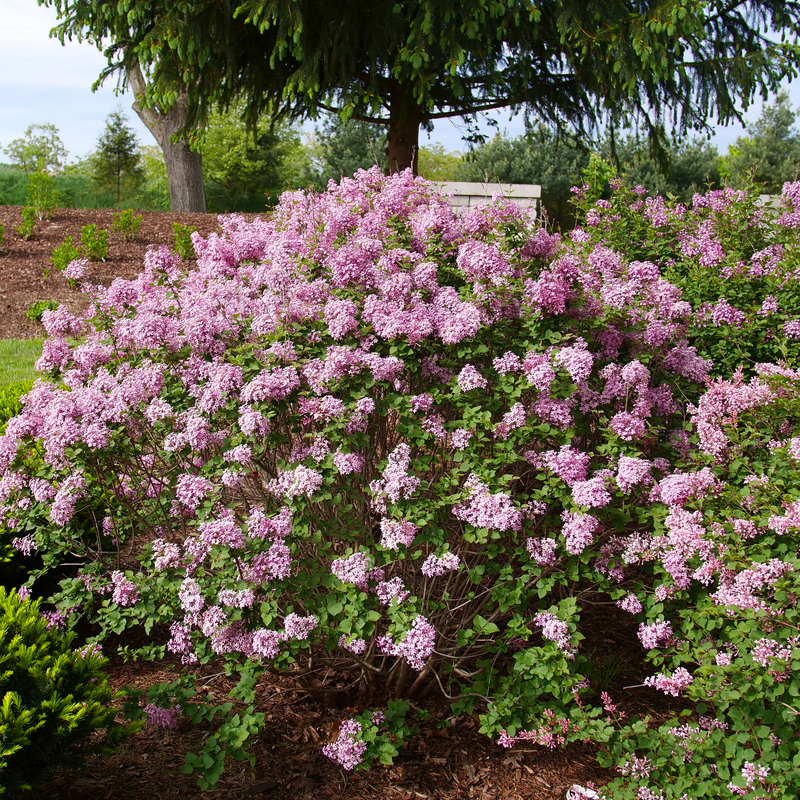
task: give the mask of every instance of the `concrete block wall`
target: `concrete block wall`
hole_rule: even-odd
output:
[[[524,208],[537,208],[541,197],[541,185],[516,184],[492,182],[483,183],[472,182],[436,182],[443,194],[451,194],[451,207],[468,209],[477,205],[484,205],[491,202],[493,193],[499,193]]]

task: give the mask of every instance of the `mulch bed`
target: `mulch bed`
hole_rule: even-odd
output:
[[[121,239],[112,231],[113,210],[96,210],[59,208],[46,220],[37,222],[32,238],[26,242],[14,230],[21,222],[21,206],[0,206],[0,222],[3,226],[5,242],[0,248],[0,338],[40,338],[45,335],[41,324],[27,318],[25,312],[35,302],[52,300],[64,304],[73,312],[86,307],[86,299],[78,290],[70,288],[64,276],[51,268],[49,277],[45,277],[53,250],[70,235],[74,244],[79,245],[82,227],[92,223],[109,231],[109,255],[105,262],[92,263],[86,279],[91,283],[109,285],[116,276],[131,280],[141,272],[145,253],[150,245],[174,247],[173,223],[193,226],[204,236],[220,229],[217,215],[135,211],[143,218],[136,241],[128,242]],[[256,214],[244,214],[245,219],[255,219]]]

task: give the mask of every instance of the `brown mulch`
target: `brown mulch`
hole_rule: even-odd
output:
[[[86,279],[91,283],[109,285],[115,277],[134,279],[141,271],[146,250],[152,245],[174,247],[173,223],[193,226],[204,236],[220,230],[216,214],[174,213],[138,211],[134,215],[141,215],[142,221],[136,241],[128,242],[120,239],[112,229],[114,210],[99,210],[60,208],[53,212],[50,219],[37,222],[32,238],[26,242],[14,230],[21,222],[21,206],[0,206],[0,222],[4,229],[4,243],[0,245],[0,339],[17,338],[27,339],[44,337],[44,331],[40,323],[27,319],[25,312],[33,303],[52,300],[64,304],[74,312],[86,307],[86,299],[77,289],[71,289],[63,275],[52,269],[48,277],[43,276],[50,265],[51,252],[70,235],[74,244],[79,246],[82,227],[92,223],[109,231],[109,253],[106,262],[92,263]],[[253,219],[258,215],[245,213],[245,219]]]
[[[92,758],[83,773],[55,775],[36,796],[50,800],[115,800],[188,798],[274,800],[302,798],[348,800],[396,800],[477,798],[483,800],[561,800],[573,784],[588,786],[605,784],[613,775],[597,766],[593,745],[576,744],[556,751],[525,744],[506,751],[479,733],[477,715],[460,718],[447,727],[448,705],[443,699],[424,703],[431,715],[391,767],[376,765],[368,772],[346,773],[321,753],[322,746],[335,738],[339,723],[354,713],[352,709],[335,709],[309,696],[285,677],[264,676],[259,683],[257,709],[265,714],[268,725],[251,746],[254,764],[229,760],[217,786],[204,792],[197,787],[197,775],[182,774],[186,753],[199,753],[213,726],[192,726],[185,718],[176,731],[147,727],[127,740],[113,756]],[[33,302],[54,300],[76,311],[86,306],[86,299],[53,269],[45,278],[51,251],[69,235],[78,243],[82,226],[93,223],[110,231],[110,250],[107,262],[91,264],[88,281],[107,286],[116,276],[132,280],[140,271],[149,245],[174,245],[172,224],[193,225],[203,236],[219,229],[217,215],[135,212],[144,218],[136,241],[124,242],[111,231],[112,210],[57,209],[48,220],[37,223],[32,240],[23,241],[13,229],[21,222],[20,207],[0,206],[0,220],[5,230],[5,242],[0,247],[0,338],[43,338],[43,327],[24,315]],[[152,684],[175,680],[180,668],[174,663],[126,662],[115,656],[109,666],[110,682],[114,688],[135,687],[145,689]],[[225,698],[235,684],[216,666],[204,668],[202,686],[219,698]],[[625,692],[629,710],[634,713],[652,709],[654,698],[648,689]],[[611,620],[598,641],[611,649],[625,643],[616,640],[619,628]],[[639,675],[630,675],[620,682],[640,683]]]
[[[597,767],[592,746],[577,744],[560,751],[522,745],[506,751],[478,733],[477,716],[465,718],[446,728],[447,704],[434,702],[424,705],[433,714],[390,767],[376,764],[367,772],[346,772],[320,752],[323,744],[336,738],[339,723],[353,714],[353,709],[335,709],[313,699],[284,677],[266,676],[259,682],[257,710],[266,714],[267,726],[250,749],[254,762],[228,760],[216,788],[200,791],[196,776],[181,773],[187,751],[198,754],[213,727],[195,727],[185,718],[175,731],[147,726],[122,745],[114,756],[93,759],[84,773],[59,775],[50,780],[38,796],[50,800],[83,800],[153,798],[161,800],[201,797],[211,800],[292,800],[306,797],[315,800],[395,800],[475,798],[481,800],[561,800],[573,784],[604,783],[612,776]],[[109,668],[112,685],[146,688],[151,684],[176,680],[178,670],[172,664],[115,663]],[[221,666],[205,668],[204,687],[218,698],[226,696],[236,682],[220,674]]]

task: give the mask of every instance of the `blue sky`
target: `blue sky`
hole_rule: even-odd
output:
[[[108,114],[121,103],[141,144],[155,144],[154,140],[130,107],[132,100],[130,93],[118,96],[115,92],[116,82],[113,78],[93,94],[91,87],[105,63],[102,54],[90,44],[73,42],[62,46],[57,40],[48,38],[49,31],[56,23],[55,9],[37,6],[36,0],[0,0],[0,150],[22,135],[31,123],[52,123],[56,125],[72,160],[85,155],[94,147]],[[438,141],[451,151],[464,148],[458,122],[441,121],[428,140],[423,132],[421,144]],[[722,152],[744,130],[738,125],[718,130],[712,140]],[[522,118],[509,119],[498,114],[500,128],[515,136],[523,131]],[[789,86],[794,107],[800,106],[800,80]],[[759,101],[747,116],[752,120],[759,116],[761,105]],[[6,159],[0,151],[0,161]]]

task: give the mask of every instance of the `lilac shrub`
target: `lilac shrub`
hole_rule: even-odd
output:
[[[747,597],[752,633],[731,633],[737,652],[720,644],[719,657],[750,661],[749,635],[767,669],[785,676],[788,644],[766,612],[776,602],[794,625],[786,596],[796,570],[791,517],[781,525],[785,548],[774,552],[755,507],[706,524],[702,503],[728,503],[724,469],[744,470],[737,447],[776,458],[795,451],[793,411],[768,436],[789,444],[763,449],[730,433],[752,411],[754,432],[775,426],[775,402],[789,403],[789,367],[773,367],[750,383],[741,374],[705,387],[713,365],[689,340],[696,313],[678,286],[663,277],[660,256],[631,258],[609,219],[606,241],[584,228],[563,240],[540,227],[531,214],[500,198],[459,218],[429,184],[406,173],[386,178],[373,169],[319,194],[286,193],[268,221],[221,218],[222,234],[193,238],[197,261],[188,271],[167,249],[149,250],[139,279],[84,287],[92,304],[80,318],[61,308],[42,317],[48,334],[38,368],[62,382],[38,381],[0,440],[0,500],[5,528],[53,567],[66,558],[85,562],[54,598],[64,621],[84,615],[105,634],[141,624],[153,637],[143,655],[177,655],[186,667],[220,658],[242,674],[237,693],[253,705],[258,675],[266,669],[341,676],[372,708],[344,726],[326,752],[347,770],[390,759],[405,731],[405,702],[443,691],[456,714],[478,710],[485,734],[507,747],[523,740],[549,746],[594,739],[622,771],[619,797],[684,785],[687,772],[670,727],[622,717],[613,698],[588,682],[586,609],[617,604],[648,651],[647,691],[666,691],[699,717],[677,717],[689,732],[681,740],[705,766],[730,746],[735,752],[703,785],[703,797],[730,796],[728,785],[778,785],[757,770],[795,757],[780,710],[747,719],[760,748],[735,745],[734,707],[722,704],[728,673],[714,690],[697,659],[740,625],[729,598]],[[699,625],[694,608],[715,608],[714,627]],[[746,492],[760,491],[766,468],[758,466]],[[762,727],[784,743],[765,751]],[[373,714],[391,696],[386,726]],[[248,737],[260,719],[248,711]]]
[[[648,195],[641,186],[631,190],[620,181],[611,181],[613,192],[610,200],[593,201],[587,186],[573,190],[586,223],[574,233],[589,251],[601,244],[626,253],[629,259],[649,260],[659,265],[663,276],[682,289],[682,298],[692,304],[694,312],[690,320],[689,340],[700,354],[714,362],[714,374],[728,378],[740,364],[750,376],[758,363],[787,360],[795,363],[800,355],[800,337],[797,235],[800,217],[800,182],[785,183],[782,194],[766,205],[760,202],[757,190],[723,189],[695,195],[690,205]]]

